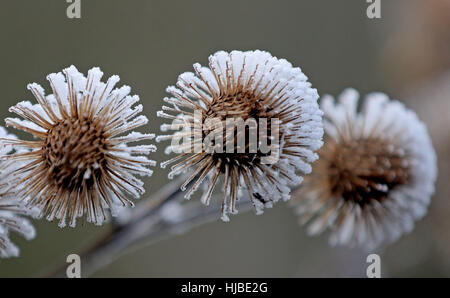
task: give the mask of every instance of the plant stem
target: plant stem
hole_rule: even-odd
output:
[[[113,228],[98,242],[81,254],[81,260],[82,276],[87,277],[110,264],[124,254],[141,247],[148,245],[166,237],[186,231],[196,226],[216,220],[221,208],[220,204],[207,207],[197,201],[187,202],[183,199],[179,186],[185,181],[185,177],[181,177],[165,186],[153,196],[147,199],[136,208],[132,210],[130,214],[114,224]],[[66,263],[47,276],[51,277],[66,277]],[[242,213],[251,209],[251,203],[248,201],[242,201],[237,205]],[[173,217],[170,213],[176,213]]]

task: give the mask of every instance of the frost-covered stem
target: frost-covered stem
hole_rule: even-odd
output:
[[[158,216],[156,216],[161,207],[179,196],[180,192],[180,186],[184,181],[185,177],[182,176],[167,184],[156,193],[144,200],[137,208],[133,209],[125,216],[121,216],[119,220],[114,220],[112,224],[112,229],[96,243],[81,254],[83,270],[83,275],[87,276],[111,262],[115,259],[113,256],[120,253],[121,249],[125,249],[140,238],[143,231],[147,230],[147,233],[152,230],[152,226],[156,224]],[[52,277],[65,277],[66,264],[63,264],[55,271],[48,275]],[[92,270],[88,268],[96,268]]]
[[[109,233],[98,242],[81,254],[82,276],[87,277],[108,265],[124,254],[143,246],[145,246],[167,237],[184,232],[196,226],[216,220],[221,209],[221,204],[207,207],[201,204],[198,200],[186,202],[178,189],[184,177],[182,177],[168,184],[153,196],[149,198],[129,215],[125,221],[117,222]],[[55,272],[49,275],[52,277],[66,277],[66,265],[64,264]],[[245,212],[251,209],[251,205],[249,201],[244,201],[238,204],[239,212]]]

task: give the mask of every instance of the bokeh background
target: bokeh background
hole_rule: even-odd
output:
[[[82,0],[82,19],[68,19],[66,15],[67,2],[62,0],[2,0],[0,12],[1,59],[0,76],[1,89],[0,118],[11,116],[7,108],[19,101],[33,99],[25,86],[30,82],[37,82],[49,89],[45,76],[73,64],[86,73],[91,66],[100,66],[107,76],[118,73],[123,84],[131,85],[133,93],[140,95],[145,113],[151,120],[146,131],[158,132],[161,121],[156,116],[168,85],[174,84],[179,73],[191,70],[194,62],[206,64],[208,55],[218,50],[248,49],[264,49],[301,67],[320,94],[330,93],[336,95],[349,86],[359,89],[362,94],[373,91],[383,91],[413,107],[428,125],[439,157],[439,181],[428,215],[417,224],[413,232],[380,252],[384,277],[450,277],[450,203],[448,181],[450,173],[450,0],[381,0],[382,18],[370,20],[366,15],[366,0],[245,0]],[[98,277],[364,277],[366,270],[366,253],[355,249],[329,247],[326,236],[311,238],[297,224],[297,219],[287,204],[280,203],[260,217],[250,213],[234,216],[230,223],[214,222],[127,254],[94,275]],[[0,260],[0,277],[38,277],[65,261],[66,255],[79,252],[107,232],[110,226],[97,227],[87,226],[61,230],[54,222],[34,221],[39,236],[31,242],[12,236],[21,249],[21,258]],[[147,194],[154,192],[167,183],[166,171],[158,170],[146,183]],[[159,161],[164,159],[162,149],[151,157]]]

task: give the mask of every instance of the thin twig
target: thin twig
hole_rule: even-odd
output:
[[[184,179],[180,178],[168,184],[152,197],[149,198],[137,208],[132,210],[130,214],[125,221],[121,221],[116,223],[108,234],[106,235],[98,242],[81,254],[82,274],[86,277],[105,267],[115,261],[121,256],[137,249],[173,235],[179,234],[199,225],[207,223],[218,219],[218,215],[221,208],[220,204],[207,207],[201,204],[199,201],[187,202],[183,199],[182,194],[179,190],[180,185]],[[65,277],[67,264],[64,264],[55,271],[48,275],[50,277]],[[238,207],[242,213],[251,209],[251,204],[247,201],[238,202]],[[176,208],[178,212],[175,216],[170,216],[165,208],[171,208]]]
[[[185,232],[199,225],[205,224],[218,219],[222,205],[218,204],[207,207],[203,205],[197,200],[191,202],[185,201],[179,188],[186,177],[181,177],[169,183],[153,196],[147,199],[137,208],[132,210],[129,216],[124,220],[116,223],[108,234],[103,237],[100,241],[81,254],[82,273],[85,278],[110,264],[123,255],[144,247],[165,238]],[[236,203],[240,213],[246,212],[252,209],[252,203],[248,200],[241,200]],[[66,265],[64,264],[51,274],[47,275],[50,277],[66,277]]]
[[[153,225],[147,221],[153,220],[153,216],[163,204],[171,201],[180,195],[180,186],[184,181],[184,176],[179,178],[167,184],[155,194],[146,199],[134,209],[130,210],[126,216],[121,216],[119,221],[115,220],[110,231],[97,242],[81,254],[83,266],[87,268],[100,268],[102,263],[109,263],[112,255],[118,254],[120,250],[125,248],[135,241],[139,239],[138,228],[146,224],[149,231]],[[65,277],[66,264],[64,264],[45,276],[51,277]],[[91,270],[82,270],[87,272]]]

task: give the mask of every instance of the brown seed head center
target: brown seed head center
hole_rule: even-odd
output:
[[[243,165],[251,167],[256,163],[259,163],[262,156],[269,155],[266,153],[254,152],[250,152],[250,124],[244,122],[248,120],[254,120],[257,128],[251,133],[255,133],[258,140],[256,143],[257,145],[260,137],[259,118],[267,118],[267,136],[271,135],[270,117],[268,115],[268,109],[262,106],[259,98],[252,93],[247,91],[239,91],[233,94],[224,94],[219,97],[214,99],[205,115],[204,120],[215,118],[221,121],[223,129],[222,133],[223,135],[223,153],[217,153],[213,154],[213,158],[221,161],[223,171],[226,164],[231,165]],[[245,132],[245,153],[239,153],[237,146],[239,143],[238,136],[243,137],[242,131],[239,131],[239,120],[243,120]],[[227,119],[235,120],[234,127],[233,138],[227,131]],[[226,144],[231,141],[234,142],[234,153],[226,152]],[[215,128],[203,130],[203,138],[211,133]],[[270,140],[267,140],[267,141],[270,146]]]
[[[99,124],[86,119],[65,119],[52,127],[48,132],[47,138],[44,141],[44,158],[49,169],[48,173],[55,183],[69,190],[80,187],[84,183],[93,184],[92,176],[98,174],[100,167],[104,165],[105,161],[106,139],[103,132],[103,128]]]
[[[410,178],[407,156],[404,152],[384,140],[376,139],[362,139],[354,141],[344,141],[339,144],[332,142],[328,143],[327,148],[327,152],[324,157],[328,162],[329,186],[333,195],[337,197],[341,197],[348,201],[352,201],[361,205],[365,205],[373,200],[381,201],[387,197],[389,191],[397,186],[407,184]]]
[[[235,94],[225,94],[221,96],[213,101],[208,112],[207,117],[216,117],[220,118],[224,120],[228,118],[241,118],[245,120],[251,117],[256,118],[261,117],[261,112],[263,112],[259,104],[258,99],[255,95],[249,92],[238,92]]]

